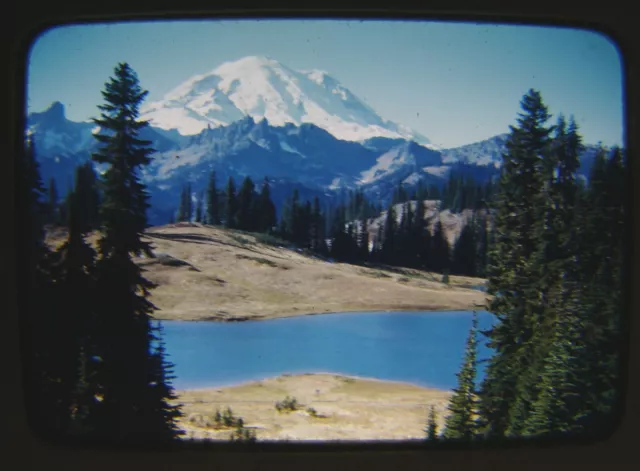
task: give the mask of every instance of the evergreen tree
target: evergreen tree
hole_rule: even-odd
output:
[[[195,216],[195,222],[199,223],[203,222],[203,203],[204,195],[201,195],[197,200]]]
[[[324,219],[321,211],[319,197],[314,197],[313,207],[310,226],[312,250],[318,252],[322,252],[322,248],[324,243],[323,224]]]
[[[374,245],[371,255],[372,260],[378,263],[382,262],[383,258],[382,252],[383,250],[384,228],[384,224],[380,224],[377,229]]]
[[[474,311],[471,329],[467,341],[464,362],[460,371],[457,375],[458,379],[458,385],[452,396],[448,408],[451,414],[447,417],[443,435],[445,439],[462,440],[470,440],[474,437],[476,430],[476,389],[475,385],[476,377],[476,373],[477,351],[476,351],[478,323],[477,313]]]
[[[292,194],[290,207],[289,218],[287,225],[290,232],[290,239],[296,246],[307,246],[308,236],[309,232],[307,224],[308,220],[305,209],[305,206],[300,205],[299,198],[299,193],[298,189],[294,189]]]
[[[301,239],[300,244],[302,247],[309,248],[311,247],[311,234],[312,212],[312,207],[310,201],[307,200],[302,210],[301,217],[301,231]]]
[[[134,263],[132,255],[153,256],[151,245],[141,239],[147,225],[148,194],[139,177],[140,169],[149,164],[154,150],[149,147],[150,142],[139,139],[139,134],[149,123],[138,120],[140,105],[148,93],[140,87],[136,74],[127,63],[120,63],[102,92],[105,103],[99,106],[102,115],[93,122],[102,129],[95,136],[101,146],[91,157],[97,162],[109,166],[103,176],[104,197],[101,208],[102,234],[98,244],[100,257],[96,265],[98,287],[94,305],[96,309],[94,358],[99,401],[90,419],[90,425],[95,428],[95,437],[107,441],[146,442],[169,441],[177,435],[174,420],[180,410],[168,404],[170,387],[158,362],[159,353],[152,350],[154,334],[151,324],[151,314],[156,307],[146,298],[155,285],[143,277],[141,268]],[[159,395],[158,388],[164,389]]]
[[[573,208],[567,212],[567,202],[562,198],[567,189],[562,187],[572,184],[568,181],[562,182],[559,177],[559,168],[561,161],[566,163],[573,152],[578,159],[578,149],[569,149],[567,145],[567,129],[564,117],[560,115],[558,120],[550,147],[539,159],[535,170],[539,189],[533,200],[535,218],[533,231],[535,247],[526,268],[529,273],[529,288],[535,287],[535,292],[527,295],[531,300],[527,300],[525,326],[530,334],[530,339],[521,349],[521,358],[526,366],[519,374],[516,397],[511,407],[509,431],[510,435],[521,435],[524,431],[530,413],[539,391],[539,382],[553,335],[553,320],[562,305],[554,302],[552,290],[559,280],[566,277],[565,264],[567,257],[571,258],[571,253],[563,253],[563,245],[567,243],[573,216]],[[565,246],[566,250],[573,251],[573,243]],[[572,176],[566,174],[565,179],[575,177],[575,168]]]
[[[407,202],[402,205],[402,214],[400,224],[398,228],[398,232],[396,237],[398,245],[397,263],[403,266],[411,266],[414,258],[412,243],[412,233],[413,213],[411,207],[411,202]]]
[[[367,220],[363,220],[361,221],[357,221],[358,230],[357,235],[357,243],[359,250],[358,256],[357,258],[362,261],[369,261],[369,234],[367,226]]]
[[[236,194],[235,183],[232,177],[229,177],[227,185],[226,194],[226,228],[237,228],[237,203]]]
[[[562,288],[562,300],[552,301],[558,309],[554,327],[551,331],[550,347],[544,362],[537,387],[540,391],[534,400],[526,422],[523,428],[523,435],[542,436],[559,438],[562,434],[581,432],[585,430],[585,420],[589,414],[585,399],[590,393],[586,379],[588,374],[587,359],[583,335],[585,324],[575,313],[580,311],[580,302],[577,297],[578,291],[569,287],[574,283],[561,282]]]
[[[258,230],[262,232],[271,232],[276,225],[277,224],[276,209],[271,199],[270,188],[268,180],[265,176],[259,199],[258,205],[259,211],[258,210],[259,226]]]
[[[216,187],[216,174],[214,170],[210,175],[209,184],[207,190],[207,199],[206,222],[211,225],[220,225],[220,212],[217,188]]]
[[[79,169],[80,174],[78,178],[83,181],[82,186],[85,190],[86,202],[83,204],[87,213],[86,218],[90,228],[93,230],[99,229],[100,225],[100,212],[101,199],[99,187],[99,180],[91,161],[86,161]]]
[[[512,126],[502,167],[498,193],[494,202],[496,212],[494,225],[495,241],[492,247],[490,257],[488,293],[491,297],[487,309],[497,317],[498,322],[485,333],[496,352],[488,362],[485,378],[480,389],[480,414],[483,432],[487,437],[503,437],[509,434],[516,434],[526,421],[531,398],[526,390],[528,381],[523,377],[534,360],[533,338],[538,316],[539,301],[536,297],[536,275],[532,265],[532,258],[536,248],[535,234],[537,215],[535,206],[540,189],[539,165],[549,148],[551,128],[545,126],[550,116],[539,92],[531,89],[521,100],[522,111],[519,115],[516,126]]]
[[[427,440],[434,441],[438,439],[438,428],[436,420],[436,414],[435,409],[433,405],[431,405],[428,418],[427,425],[427,429],[425,430],[427,435]]]
[[[246,231],[251,231],[254,227],[254,222],[252,217],[254,190],[255,192],[255,186],[251,178],[247,176],[243,181],[242,185],[238,193],[237,202],[237,228]]]
[[[424,201],[418,199],[414,216],[414,220],[411,227],[411,246],[414,257],[412,266],[415,268],[425,268],[427,263],[427,254],[430,243],[430,234],[427,228],[425,217]]]
[[[16,201],[19,206],[16,216],[16,243],[21,262],[17,268],[17,281],[21,287],[18,303],[21,314],[21,339],[24,386],[28,420],[33,428],[50,436],[56,436],[60,431],[60,406],[55,385],[59,380],[54,372],[55,366],[51,362],[59,345],[51,332],[55,332],[55,320],[51,306],[55,304],[54,289],[52,273],[52,254],[45,243],[44,221],[47,213],[47,206],[42,200],[45,194],[39,170],[34,142],[34,134],[27,137],[25,149],[17,163]]]
[[[438,220],[435,225],[433,235],[430,239],[430,248],[428,257],[429,269],[436,272],[441,273],[449,269],[450,261],[450,249],[449,244],[444,234],[441,220],[438,216]]]
[[[476,235],[474,229],[474,222],[472,221],[464,225],[459,236],[454,245],[453,251],[452,270],[453,274],[468,276],[476,276],[476,269],[477,263],[476,259],[478,247],[476,241]]]
[[[428,193],[427,189],[424,185],[422,180],[421,179],[418,183],[414,199],[418,201],[423,201],[427,199],[428,199]]]
[[[473,221],[474,229],[476,236],[476,247],[475,258],[476,264],[474,270],[476,276],[482,277],[486,277],[486,269],[488,261],[487,252],[489,243],[488,224],[486,213],[482,210],[477,210]]]
[[[56,324],[65,339],[57,338],[60,342],[57,352],[57,362],[60,367],[60,380],[58,392],[63,420],[60,424],[63,433],[81,434],[90,431],[87,427],[89,416],[96,408],[95,395],[97,389],[94,372],[91,367],[91,357],[97,353],[93,347],[96,334],[93,330],[96,320],[95,315],[94,300],[97,293],[95,282],[95,251],[86,241],[87,235],[91,232],[93,215],[92,198],[95,188],[86,166],[81,166],[76,169],[75,187],[69,198],[68,239],[58,250],[60,274],[57,303],[59,313],[56,317]]]
[[[622,338],[621,323],[623,308],[624,281],[625,209],[626,195],[625,166],[623,154],[619,148],[613,148],[607,159],[607,152],[603,149],[598,153],[590,174],[590,186],[579,205],[580,231],[578,235],[579,255],[577,259],[579,270],[579,280],[582,286],[580,298],[588,328],[585,332],[587,363],[589,368],[585,377],[589,379],[587,400],[591,414],[588,419],[590,432],[611,425],[612,416],[621,388],[621,366],[619,354],[619,346]]]
[[[278,232],[281,238],[285,240],[291,241],[292,232],[291,231],[292,207],[292,202],[291,197],[287,197],[285,201],[282,208],[281,216],[279,225]]]
[[[181,194],[180,204],[177,215],[177,222],[190,222],[192,216],[191,189],[190,184],[188,183],[183,186]]]
[[[166,351],[163,339],[163,328],[158,321],[152,328],[154,345],[152,347],[151,363],[152,369],[151,376],[157,380],[150,382],[151,388],[151,400],[157,404],[163,405],[168,401],[172,401],[178,398],[173,389],[171,383],[175,377],[173,373],[174,364],[166,360]],[[177,421],[182,415],[181,411],[175,407],[160,407],[151,418],[156,423],[150,423],[149,427],[164,432],[159,436],[165,440],[184,434],[177,425]]]
[[[394,264],[396,259],[397,245],[395,240],[397,232],[397,223],[395,209],[392,203],[390,204],[387,210],[383,232],[381,254],[383,263],[390,264]]]

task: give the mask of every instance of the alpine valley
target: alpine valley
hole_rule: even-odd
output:
[[[293,188],[297,188],[302,200],[318,197],[325,203],[341,200],[348,190],[359,188],[373,201],[387,205],[399,183],[411,190],[419,184],[444,184],[451,170],[471,175],[480,182],[489,180],[498,174],[506,142],[506,134],[457,148],[443,149],[433,146],[428,138],[402,125],[384,119],[337,80],[322,70],[296,71],[270,58],[252,56],[221,65],[210,73],[192,77],[165,95],[162,100],[149,103],[141,110],[141,117],[151,125],[143,131],[141,138],[151,141],[156,152],[143,177],[151,195],[149,221],[151,225],[165,224],[175,210],[184,184],[190,181],[194,199],[200,198],[213,170],[221,186],[231,177],[238,183],[247,175],[259,184],[266,176],[270,181],[273,201],[278,211]],[[55,101],[46,111],[29,114],[27,121],[28,131],[34,133],[43,181],[55,180],[58,187],[65,191],[71,187],[76,166],[87,161],[98,144],[92,136],[98,129],[92,122],[74,122],[66,118],[64,104]],[[587,175],[597,147],[588,144],[582,156],[582,174]]]

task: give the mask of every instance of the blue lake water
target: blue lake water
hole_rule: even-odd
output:
[[[450,389],[456,386],[456,375],[461,365],[472,316],[470,310],[444,312],[396,312],[328,314],[236,323],[174,321],[162,321],[168,360],[174,364],[174,388],[180,389],[223,386],[285,374],[313,373],[324,372],[407,382],[437,388]],[[485,311],[478,311],[480,330],[490,327],[494,317]],[[485,346],[483,336],[479,335],[478,354],[479,360],[488,357],[491,351]],[[484,372],[479,367],[479,380]]]

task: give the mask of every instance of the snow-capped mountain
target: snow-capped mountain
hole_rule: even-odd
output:
[[[476,142],[458,147],[440,150],[443,164],[464,170],[468,173],[473,173],[477,178],[484,179],[479,174],[487,175],[491,173],[491,169],[499,169],[503,161],[503,156],[507,151],[506,145],[509,134],[504,133],[482,141]],[[592,165],[598,148],[596,145],[586,144],[580,156],[581,165],[579,171],[580,175],[587,176],[589,173]]]
[[[272,126],[283,126],[289,123],[298,126],[304,123],[314,124],[341,140],[360,141],[374,137],[397,138],[411,140],[426,146],[431,146],[428,138],[404,126],[383,119],[371,108],[329,74],[321,70],[296,71],[273,59],[265,57],[249,56],[233,62],[224,63],[209,73],[192,77],[165,95],[162,100],[149,104],[141,110],[143,119],[149,120],[152,126],[167,130],[176,129],[183,135],[195,135],[206,129],[228,125],[248,115],[256,120],[267,119]]]
[[[66,119],[64,104],[55,101],[48,109],[42,112],[31,113],[27,118],[27,133],[32,134],[43,180],[47,182],[53,177],[61,188],[67,189],[73,185],[74,171],[75,167],[87,161],[98,146],[97,140],[92,135],[100,130],[93,122],[77,122]],[[156,150],[165,151],[178,148],[179,144],[163,131],[148,127],[141,132],[141,138],[150,141]]]
[[[35,134],[35,143],[38,150],[49,156],[56,156],[60,158],[68,158],[80,154],[84,155],[97,148],[97,141],[92,136],[101,129],[92,122],[77,122],[66,119],[64,104],[55,101],[47,110],[39,113],[31,113],[27,119],[27,132]],[[150,141],[153,148],[159,151],[174,149],[186,142],[179,142],[178,137],[167,131],[147,127],[140,133],[140,138]]]
[[[92,137],[92,130],[97,126],[88,122],[73,122],[66,119],[64,105],[59,102],[54,102],[48,109],[42,112],[29,115],[27,122],[29,132],[34,132],[38,140],[36,143],[39,149],[45,150],[49,153],[56,153],[63,158],[68,157],[93,145],[95,141]]]
[[[422,146],[410,141],[405,141],[397,142],[393,141],[389,143],[393,146],[377,158],[375,165],[360,173],[360,184],[370,184],[378,180],[401,174],[404,179],[415,180],[415,183],[421,179],[420,174],[424,172],[426,167],[432,167],[441,165],[442,161],[440,153]]]
[[[508,134],[501,134],[488,139],[454,148],[444,149],[441,150],[443,162],[449,164],[457,162],[476,165],[486,166],[488,165],[497,167],[502,164],[502,155],[506,150],[506,145]]]

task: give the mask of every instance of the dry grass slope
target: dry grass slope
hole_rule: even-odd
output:
[[[156,259],[139,258],[138,262],[146,271],[145,276],[159,285],[152,293],[151,301],[159,308],[155,315],[159,319],[238,321],[252,319],[262,319],[334,312],[404,310],[455,310],[472,309],[485,303],[485,294],[465,287],[484,283],[481,279],[451,276],[449,285],[441,284],[439,275],[416,270],[366,267],[330,262],[280,246],[260,243],[254,235],[198,224],[181,223],[176,225],[153,227],[144,236],[153,243]],[[64,239],[64,232],[50,232],[50,244],[57,247]]]
[[[184,417],[180,420],[180,426],[186,433],[185,438],[220,440],[228,440],[230,431],[215,429],[212,418],[216,410],[231,407],[235,416],[243,417],[246,427],[255,430],[258,441],[381,440],[403,440],[424,438],[429,406],[435,406],[441,428],[443,424],[450,392],[419,387],[411,384],[390,382],[328,374],[310,374],[304,375],[283,376],[226,388],[193,390],[180,392],[177,402],[183,404]],[[278,412],[274,404],[287,396],[294,397],[302,405],[298,410],[290,412]],[[307,411],[311,407],[317,411],[317,417]]]

